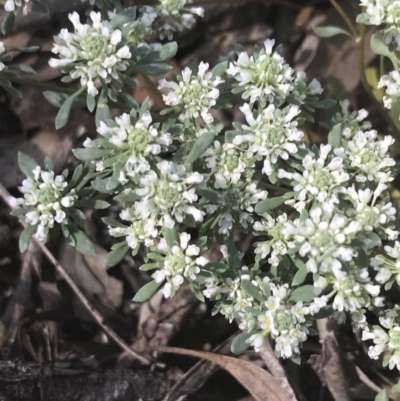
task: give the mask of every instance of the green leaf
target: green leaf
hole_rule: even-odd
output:
[[[28,247],[30,240],[32,236],[35,232],[38,226],[39,225],[35,225],[31,226],[27,226],[23,231],[20,236],[19,241],[19,248],[21,253],[25,252]]]
[[[115,227],[126,228],[126,225],[125,225],[113,218],[109,217],[105,217],[101,220],[106,224],[112,227]]]
[[[375,400],[376,401],[389,401],[389,397],[387,392],[385,389],[381,391],[376,395]]]
[[[97,147],[89,148],[91,147],[87,148],[83,148],[73,149],[73,153],[77,159],[81,160],[82,161],[89,161],[96,160],[105,156],[111,153],[110,152],[110,151],[105,149],[95,148]]]
[[[265,301],[264,300],[264,298],[261,294],[258,288],[248,280],[242,280],[241,282],[241,286],[246,293],[247,293],[254,298],[261,302]]]
[[[302,301],[303,302],[310,302],[317,296],[318,296],[321,291],[321,290],[316,288],[312,285],[305,285],[303,286],[298,288],[294,290],[291,294],[289,298],[289,301],[294,302]]]
[[[128,7],[130,8],[125,8],[122,12],[114,16],[110,21],[110,26],[114,29],[118,28],[125,24],[135,20],[136,16],[136,7]]]
[[[30,179],[34,179],[34,176],[33,171],[38,165],[34,159],[19,151],[18,156],[18,163],[21,170],[26,176],[32,178]]]
[[[95,117],[95,121],[97,128],[100,124],[100,121],[106,121],[107,119],[111,119],[111,113],[109,108],[107,104],[108,100],[108,90],[106,86],[103,86],[103,87],[98,100],[97,105]]]
[[[210,262],[212,263],[208,263],[204,268],[204,269],[212,272],[216,274],[220,274],[226,272],[229,268],[229,266],[228,265],[221,262]]]
[[[341,124],[337,124],[331,129],[328,135],[328,142],[332,147],[333,148],[337,148],[341,147],[342,131],[342,126]]]
[[[76,229],[71,232],[71,236],[72,236],[75,242],[75,246],[78,251],[83,254],[89,256],[94,256],[97,254],[96,253],[94,245],[89,239],[83,231],[77,230]]]
[[[7,14],[2,23],[2,33],[5,35],[11,32],[15,22],[15,14],[12,12],[11,12]]]
[[[170,59],[176,55],[178,48],[178,46],[176,42],[171,42],[162,46],[159,50],[160,59],[163,60],[165,60]]]
[[[141,265],[139,268],[140,270],[145,271],[152,270],[160,266],[159,265],[158,263],[148,263]]]
[[[303,283],[308,273],[308,271],[307,267],[305,263],[298,259],[295,259],[294,262],[295,263],[298,270],[295,275],[294,277],[291,285],[293,286],[297,286]]]
[[[195,192],[197,192],[197,194],[201,196],[210,202],[214,204],[221,204],[223,203],[223,199],[221,195],[216,191],[208,189],[199,189]]]
[[[151,63],[149,64],[136,65],[131,68],[132,72],[141,74],[150,75],[162,75],[166,73],[172,68],[169,64],[163,63]]]
[[[95,200],[85,200],[76,202],[75,205],[80,208],[93,208],[97,210],[104,209],[108,208],[110,205],[111,204],[103,200],[93,199]]]
[[[105,268],[109,268],[114,266],[120,262],[124,257],[128,251],[130,247],[126,244],[123,246],[121,246],[114,250],[108,253],[105,259],[104,264]]]
[[[94,110],[96,105],[96,101],[95,97],[90,94],[87,94],[87,98],[86,99],[87,103],[87,107],[90,112],[94,112],[92,111]]]
[[[377,55],[381,55],[386,57],[390,59],[392,63],[396,70],[399,68],[397,58],[395,53],[390,51],[388,47],[385,42],[383,35],[378,32],[372,35],[370,40],[370,44],[371,48]]]
[[[166,241],[169,248],[172,249],[173,246],[179,244],[179,236],[177,231],[175,228],[169,229],[171,228],[164,227],[163,230],[164,237]]]
[[[212,74],[213,79],[214,78],[220,76],[225,73],[226,70],[228,66],[228,61],[224,61],[214,66],[215,67],[211,70]]]
[[[63,127],[67,124],[72,106],[75,100],[86,88],[85,85],[72,95],[67,98],[61,107],[56,117],[55,124],[55,126],[57,130]]]
[[[323,38],[328,38],[343,34],[352,38],[352,35],[346,30],[345,29],[333,26],[326,26],[322,27],[313,27],[313,30],[316,35]]]
[[[141,288],[136,294],[133,299],[134,302],[144,302],[148,300],[157,290],[161,285],[163,283],[158,283],[154,280],[152,280]]]
[[[236,336],[233,340],[231,344],[231,352],[234,354],[239,354],[247,350],[250,346],[250,344],[246,342],[251,336],[254,333],[247,333],[243,332]]]
[[[270,198],[260,201],[255,207],[255,212],[259,214],[262,214],[279,206],[285,202],[285,198],[283,196],[279,196],[281,197]]]
[[[191,165],[194,162],[201,156],[203,155],[206,150],[210,147],[213,142],[215,136],[215,132],[207,132],[203,134],[198,138],[197,139],[193,145],[192,149],[188,155],[185,164]]]

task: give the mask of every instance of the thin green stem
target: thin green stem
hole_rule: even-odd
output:
[[[344,21],[348,27],[354,39],[356,39],[358,36],[356,28],[341,6],[338,4],[336,0],[330,0],[330,2],[337,11],[341,16]]]
[[[163,106],[165,106],[164,100],[162,94],[154,83],[149,77],[148,75],[142,74],[141,76],[153,94],[162,102]]]
[[[385,61],[385,57],[382,55],[380,55],[379,69],[379,73],[381,77],[385,74],[385,64],[384,66]]]

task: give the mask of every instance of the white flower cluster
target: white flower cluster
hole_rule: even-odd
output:
[[[4,6],[5,11],[10,12],[16,12],[23,6],[25,6],[23,10],[24,14],[28,13],[32,7],[32,3],[28,0],[7,0]]]
[[[345,170],[342,157],[332,156],[332,147],[329,145],[321,145],[318,156],[314,156],[310,154],[306,155],[302,162],[303,171],[302,174],[296,172],[292,173],[282,169],[278,170],[278,177],[292,180],[293,190],[297,193],[295,198],[299,201],[293,205],[300,213],[310,201],[317,200],[322,203],[330,204],[339,203],[338,197],[339,193],[345,192],[345,186],[351,177]]]
[[[364,24],[380,26],[381,25],[386,25],[382,32],[385,36],[386,45],[392,43],[397,46],[397,50],[400,50],[400,2],[396,0],[361,0],[360,5],[366,8],[365,12],[358,16],[357,21]]]
[[[265,213],[262,220],[254,223],[253,228],[256,232],[253,234],[258,235],[266,235],[269,239],[265,241],[255,242],[255,249],[256,261],[264,260],[269,255],[268,263],[272,266],[278,266],[282,259],[282,256],[287,254],[288,250],[288,243],[285,236],[282,232],[284,224],[287,223],[287,214],[285,213],[281,214],[275,219],[267,213]]]
[[[169,82],[164,79],[160,80],[158,89],[166,88],[170,89],[169,93],[162,96],[166,105],[175,107],[180,111],[179,118],[180,120],[189,124],[189,120],[201,117],[206,124],[213,122],[213,117],[209,110],[215,105],[219,95],[219,90],[216,88],[224,81],[219,77],[213,77],[211,72],[206,72],[210,66],[206,63],[200,62],[197,75],[192,75],[191,69],[187,67],[182,71],[182,76],[177,77],[178,82]]]
[[[114,145],[114,149],[110,151],[95,164],[98,171],[102,171],[108,167],[112,167],[109,160],[114,161],[119,156],[118,160],[119,164],[125,162],[124,168],[119,168],[119,180],[121,184],[125,184],[130,180],[126,177],[135,177],[150,170],[149,157],[158,155],[172,143],[172,139],[170,134],[159,131],[152,123],[152,118],[149,111],[145,111],[139,118],[135,118],[130,115],[125,113],[118,117],[113,121],[101,122],[97,130],[99,134],[107,138],[110,144]],[[84,144],[89,148],[97,147],[100,149],[109,149],[109,144],[104,145],[101,141],[89,141]]]
[[[395,305],[392,309],[386,311],[384,315],[379,318],[380,326],[377,325],[365,328],[362,333],[362,339],[365,341],[372,340],[375,345],[369,347],[368,353],[371,359],[377,359],[382,353],[387,353],[385,358],[384,365],[388,365],[389,369],[393,369],[395,366],[400,371],[400,326],[398,320],[399,305]]]
[[[77,199],[74,188],[69,193],[65,193],[65,189],[68,184],[62,175],[54,176],[54,172],[43,171],[38,165],[33,171],[33,178],[29,177],[25,179],[19,189],[24,194],[24,198],[20,200],[21,207],[27,210],[24,219],[26,223],[33,226],[37,226],[35,237],[40,241],[46,241],[49,229],[53,227],[55,222],[60,224],[67,220],[68,209],[72,207]]]
[[[160,3],[154,8],[160,19],[160,26],[159,30],[161,39],[167,38],[172,41],[173,33],[185,29],[189,29],[196,23],[194,16],[195,15],[203,17],[204,13],[203,9],[199,7],[187,7],[193,0],[160,0]]]
[[[297,219],[292,222],[288,221],[283,225],[282,234],[286,237],[286,241],[289,242],[288,246],[293,248],[299,244],[299,255],[303,257],[307,256],[307,261],[306,265],[309,271],[313,273],[319,273],[333,272],[338,279],[343,278],[346,274],[342,269],[342,263],[351,261],[356,255],[353,249],[348,245],[357,233],[361,231],[362,227],[360,223],[354,220],[350,221],[344,215],[334,214],[333,206],[325,203],[323,208],[315,207],[309,212],[310,218],[303,221]]]
[[[203,221],[204,213],[195,204],[198,198],[195,192],[194,186],[203,182],[203,176],[196,172],[188,173],[183,165],[177,165],[172,162],[164,161],[157,164],[157,172],[153,170],[149,172],[140,179],[139,187],[134,192],[142,199],[135,203],[135,209],[145,221],[150,218],[155,220],[157,226],[173,228],[175,224],[175,220],[181,223],[188,214],[197,222]]]
[[[129,222],[131,226],[125,227],[108,227],[110,235],[117,237],[125,237],[126,243],[132,250],[136,250],[139,245],[143,243],[146,247],[150,247],[154,245],[155,241],[159,234],[159,232],[156,226],[156,222],[154,219],[150,218],[143,220],[138,212],[131,208],[127,208],[120,213],[120,218],[125,221]]]
[[[371,264],[377,272],[375,279],[378,283],[383,284],[389,282],[390,286],[395,282],[400,286],[400,242],[396,240],[393,247],[386,245],[384,248],[386,255],[379,254],[371,259]]]
[[[297,129],[297,122],[292,120],[301,112],[297,106],[291,106],[284,109],[283,111],[271,104],[266,108],[255,118],[249,104],[245,104],[239,109],[245,114],[246,120],[249,125],[242,125],[244,133],[236,136],[233,140],[233,144],[238,145],[247,145],[246,150],[246,155],[249,159],[254,156],[259,157],[260,156],[264,163],[262,171],[267,175],[271,175],[279,158],[285,160],[289,159],[289,155],[297,153],[298,147],[298,143],[304,139],[303,133]]]
[[[400,71],[395,70],[386,75],[382,76],[378,84],[378,88],[386,87],[386,94],[390,96],[383,97],[384,106],[389,109],[391,109],[393,101],[398,102],[400,101]]]
[[[319,81],[313,80],[308,86],[305,82],[305,73],[295,74],[293,69],[289,66],[278,52],[273,52],[274,40],[267,39],[264,43],[264,48],[250,57],[245,51],[240,53],[237,61],[230,63],[227,74],[232,76],[239,84],[240,91],[243,91],[242,98],[245,100],[249,99],[251,104],[261,100],[264,104],[271,103],[279,106],[291,95],[299,101],[303,103],[307,95],[319,95],[322,91]]]
[[[117,29],[113,29],[107,21],[102,21],[101,14],[93,11],[90,14],[91,24],[81,24],[79,15],[75,12],[69,14],[69,18],[74,26],[73,34],[66,29],[62,29],[59,35],[55,39],[55,43],[52,52],[60,56],[60,59],[51,58],[49,62],[50,66],[54,68],[67,68],[72,79],[79,79],[82,86],[87,85],[87,92],[94,97],[99,93],[95,86],[95,80],[100,79],[106,83],[119,79],[119,75],[127,69],[127,60],[131,58],[131,54],[128,46],[124,44],[124,40],[121,30]]]
[[[173,245],[171,249],[164,238],[161,239],[157,246],[157,250],[162,253],[164,258],[162,264],[162,268],[159,268],[152,276],[157,283],[162,283],[166,281],[161,291],[166,299],[174,295],[175,293],[183,283],[185,279],[190,282],[194,282],[203,267],[209,263],[208,259],[200,255],[200,248],[193,244],[189,245],[190,235],[184,232],[180,234],[179,240],[179,244]]]

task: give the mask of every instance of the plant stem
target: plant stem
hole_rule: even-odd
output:
[[[337,11],[341,16],[344,21],[348,27],[354,39],[356,40],[358,36],[357,31],[354,25],[349,18],[346,13],[343,9],[337,2],[336,0],[330,0],[330,2]]]
[[[142,74],[141,76],[153,94],[162,102],[163,106],[164,108],[165,106],[165,105],[162,94],[152,80],[150,79],[148,75]]]

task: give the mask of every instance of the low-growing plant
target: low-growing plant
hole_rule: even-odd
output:
[[[18,199],[19,208],[12,213],[28,226],[20,236],[20,251],[25,251],[31,236],[45,243],[54,225],[59,224],[66,239],[82,253],[92,255],[95,248],[84,232],[84,209],[106,209],[113,203],[120,207],[119,219],[104,217],[110,236],[118,238],[105,259],[106,267],[115,266],[129,253],[142,261],[141,270],[150,271],[151,279],[135,296],[134,302],[146,301],[158,290],[168,299],[186,282],[199,300],[214,300],[213,314],[220,313],[230,321],[236,321],[243,332],[233,341],[232,350],[239,352],[251,347],[259,351],[267,336],[273,338],[276,356],[299,361],[302,344],[314,333],[314,321],[324,317],[334,317],[340,324],[349,318],[354,328],[369,345],[369,356],[375,360],[384,354],[384,366],[400,369],[400,307],[386,302],[386,291],[400,284],[400,260],[399,223],[395,206],[390,199],[398,167],[390,152],[390,146],[400,139],[400,73],[399,69],[400,33],[400,1],[361,0],[362,10],[354,25],[335,0],[330,0],[348,24],[348,30],[335,27],[316,27],[315,32],[324,38],[344,33],[358,42],[360,76],[367,92],[392,131],[393,136],[379,134],[368,121],[366,110],[351,111],[348,100],[340,101],[340,111],[327,123],[328,143],[316,146],[305,132],[308,123],[314,122],[316,109],[331,108],[336,102],[320,97],[323,90],[318,81],[294,70],[283,58],[281,48],[271,39],[266,39],[262,48],[255,46],[250,55],[238,44],[235,55],[212,68],[204,61],[185,68],[180,75],[161,79],[158,86],[165,104],[162,123],[154,121],[148,99],[139,105],[130,93],[138,86],[134,74],[161,75],[171,69],[167,62],[177,51],[177,44],[171,41],[175,32],[191,27],[203,12],[185,0],[162,0],[158,5],[126,8],[114,1],[90,0],[87,20],[84,24],[76,12],[69,15],[73,30],[62,29],[55,39],[50,67],[63,69],[63,82],[77,81],[76,89],[66,95],[47,90],[45,97],[60,108],[55,124],[58,129],[67,123],[72,106],[85,99],[88,111],[95,112],[98,139],[85,139],[82,147],[73,151],[82,164],[57,176],[49,159],[41,166],[26,155],[19,154],[20,167],[27,177],[20,188],[23,198]],[[363,60],[366,24],[384,27],[370,38],[372,50],[393,65],[393,71],[387,73],[382,69],[377,92],[369,84]],[[12,52],[33,49],[5,49],[0,47],[0,85],[11,94],[19,94],[11,85],[20,72],[32,72],[25,66],[12,65]],[[217,118],[213,110],[226,110],[240,103],[241,119],[226,127]],[[245,264],[236,240],[243,234],[254,235],[256,239]],[[21,7],[30,8],[30,1],[6,0],[5,9],[15,16]],[[220,262],[210,262],[203,254],[217,242],[222,255]],[[123,114],[111,119],[110,107],[119,109]],[[7,18],[3,30],[11,29]],[[159,37],[165,44],[156,43]]]

